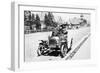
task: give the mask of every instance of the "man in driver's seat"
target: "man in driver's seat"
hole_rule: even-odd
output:
[[[52,32],[52,36],[59,36],[60,37],[62,35],[66,35],[67,37],[68,32],[66,30],[66,25],[64,24],[60,25],[59,27],[55,28],[56,29]]]

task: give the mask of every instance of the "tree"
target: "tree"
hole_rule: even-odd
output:
[[[52,13],[50,12],[49,11],[47,15],[46,13],[44,19],[44,23],[45,23],[47,27],[50,26],[48,27],[55,26],[54,19],[54,17]]]
[[[54,17],[52,13],[50,12],[48,12],[48,17],[49,25],[52,26],[53,26]]]
[[[29,16],[28,14],[28,20],[31,21],[31,11],[28,11]]]
[[[24,11],[24,21],[25,25],[30,26],[31,16],[31,11]]]
[[[28,20],[27,19],[27,11],[24,11],[24,21]]]
[[[45,14],[44,18],[44,22],[47,28],[48,25],[49,27],[49,21],[48,16],[49,15]]]
[[[35,17],[33,13],[31,18],[33,22],[35,19]]]
[[[39,18],[38,14],[36,14],[35,25],[36,23],[36,29],[41,29],[40,16]]]

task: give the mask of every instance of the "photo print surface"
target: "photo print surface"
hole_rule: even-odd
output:
[[[65,12],[60,12],[40,11],[24,10],[24,46],[25,62],[43,61],[56,60],[77,60],[90,59],[90,29],[91,25],[90,18],[91,15],[88,13],[83,13]]]

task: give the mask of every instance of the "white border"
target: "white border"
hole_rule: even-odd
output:
[[[70,67],[85,66],[96,65],[96,61],[97,59],[96,54],[97,56],[96,52],[97,48],[95,48],[96,44],[92,41],[95,40],[95,26],[96,22],[95,24],[96,20],[95,22],[96,17],[95,19],[96,13],[96,8],[92,7],[89,7],[89,8],[85,6],[86,7],[78,6],[69,5],[67,6],[66,4],[66,7],[53,6],[49,6],[45,7],[47,6],[37,5],[33,5],[34,7],[33,6],[32,8],[32,3],[26,3],[28,4],[15,2],[14,4],[13,2],[14,10],[13,8],[13,12],[15,16],[16,17],[12,17],[15,19],[12,19],[13,23],[11,24],[15,25],[13,27],[14,29],[13,30],[14,34],[13,32],[14,37],[13,35],[14,41],[13,40],[14,47],[12,48],[12,52],[13,58],[12,56],[12,61],[13,65],[12,63],[11,67],[14,71],[23,70],[40,69],[47,69],[52,68],[52,69],[56,67],[60,67],[58,68],[65,67]],[[23,37],[24,29],[24,25],[19,25],[21,24],[25,24],[22,22],[20,23],[19,21],[24,21],[22,20],[23,18],[23,13],[22,13],[24,9],[29,10],[33,10],[54,11],[66,12],[66,10],[70,12],[77,12],[90,13],[91,15],[91,34],[92,32],[91,36],[92,40],[91,38],[91,59],[89,60],[78,60],[62,61],[58,61],[60,62],[56,61],[41,62],[37,62],[25,63],[24,60],[24,56],[22,55],[24,55],[23,51],[24,53],[23,41],[24,41]],[[20,5],[22,9],[18,9],[20,8]],[[70,8],[72,7],[72,9],[68,9]],[[20,16],[19,14],[20,11]],[[74,8],[76,9],[73,9]],[[88,10],[89,9],[91,10]]]

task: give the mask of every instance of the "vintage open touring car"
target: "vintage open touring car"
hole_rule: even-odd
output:
[[[72,37],[70,44],[70,47],[68,47],[68,43],[67,38],[68,40],[67,35],[68,37],[68,31],[66,31],[66,27],[63,23],[63,25],[59,26],[59,30],[58,28],[53,31],[52,30],[52,35],[48,37],[48,40],[40,40],[41,42],[39,44],[37,52],[38,56],[42,56],[40,55],[47,56],[60,56],[61,58],[65,57],[68,52],[72,49],[72,45],[73,39]]]

